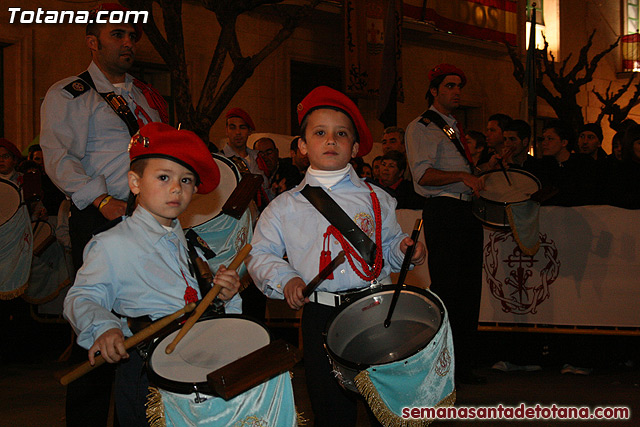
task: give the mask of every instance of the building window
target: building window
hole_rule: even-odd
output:
[[[625,0],[626,7],[624,8],[625,12],[625,16],[623,34],[621,38],[622,60],[622,72],[636,72],[640,71],[640,53],[639,49],[640,43],[639,23],[640,11],[640,0]]]
[[[536,14],[536,24],[536,48],[541,49],[544,47],[544,43],[543,34],[545,34],[544,11],[544,5],[543,0],[527,0],[526,11],[527,15],[526,32],[526,46],[529,46],[530,33],[532,14],[533,9],[535,8]]]
[[[638,32],[639,28],[639,4],[640,0],[626,0],[626,27],[625,34],[632,34]]]

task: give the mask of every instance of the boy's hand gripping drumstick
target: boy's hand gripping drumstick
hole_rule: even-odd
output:
[[[171,343],[166,346],[165,353],[168,354],[172,353],[177,345],[198,320],[220,291],[222,287],[216,283],[213,287],[200,302],[191,316],[187,320]],[[235,256],[228,268],[230,270],[236,270],[248,255],[253,247],[249,244],[246,244]],[[209,275],[210,279],[207,280],[213,281],[212,275]],[[208,264],[205,264],[206,268],[208,268]]]
[[[151,337],[170,324],[185,314],[193,311],[196,307],[196,303],[190,303],[181,309],[170,315],[163,317],[124,341],[124,346],[127,350],[133,347]],[[93,367],[88,360],[70,372],[63,376],[60,380],[61,385],[66,385],[105,363],[105,359],[102,355],[98,355],[95,359]]]

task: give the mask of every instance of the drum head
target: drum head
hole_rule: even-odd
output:
[[[11,181],[0,179],[0,200],[3,200],[0,204],[0,225],[3,225],[13,217],[17,211],[22,201],[20,192],[17,186]]]
[[[200,392],[208,394],[215,394],[208,386],[206,377],[210,373],[270,343],[270,335],[265,326],[240,315],[228,315],[198,321],[180,342],[172,354],[166,354],[165,349],[173,340],[178,333],[178,329],[155,341],[152,345],[148,359],[148,373],[150,381],[155,385],[163,389],[177,393],[190,394],[196,389]]]
[[[536,192],[541,188],[540,184],[537,178],[528,172],[521,170],[510,169],[506,171],[508,177],[511,182],[511,186],[501,170],[490,171],[482,175],[485,181],[485,189],[479,193],[481,198],[491,201],[505,204],[522,202],[530,199],[531,195]]]
[[[385,328],[384,324],[394,292],[394,286],[385,286],[374,291],[365,291],[363,296],[349,304],[341,306],[336,314],[329,320],[324,339],[327,350],[333,359],[352,369],[363,370],[372,365],[379,365],[405,359],[425,348],[440,328],[444,315],[444,308],[439,301],[430,291],[405,285],[398,299],[389,328]]]
[[[217,188],[208,194],[194,194],[187,208],[179,217],[182,228],[189,228],[203,224],[219,215],[223,206],[236,187],[240,179],[240,175],[232,161],[223,156],[216,154],[212,155],[220,171],[220,182]]]

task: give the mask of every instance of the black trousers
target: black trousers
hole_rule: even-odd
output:
[[[79,209],[72,204],[71,207],[71,215],[69,221],[69,231],[72,248],[72,256],[74,267],[77,271],[82,265],[84,248],[91,239],[95,230],[105,225],[109,222],[100,212],[97,208],[91,205],[82,210]]]
[[[66,422],[68,427],[105,426],[107,422],[112,386],[114,380],[115,370],[112,365],[105,364],[75,381],[71,382],[67,387],[66,400]],[[92,237],[94,230],[105,225],[108,221],[92,204],[81,211],[72,204],[69,225],[70,238],[72,246],[72,257],[74,266],[77,271],[82,265],[84,247]],[[87,351],[77,345],[73,346],[71,359],[75,362],[83,362],[87,360]]]
[[[115,373],[115,366],[111,364],[104,364],[74,381],[68,384],[66,395],[66,427],[81,427],[94,426],[98,427],[107,425],[111,395],[111,391]],[[87,350],[74,343],[70,359],[75,364],[87,361]]]
[[[314,303],[309,303],[304,306],[302,318],[303,351],[305,372],[307,387],[314,415],[314,427],[351,427],[356,425],[357,417],[357,395],[342,388],[334,376],[328,356],[323,346],[323,333],[327,322],[335,308]]]
[[[426,198],[423,211],[424,231],[428,254],[428,264],[431,281],[430,289],[442,299],[448,311],[453,337],[456,362],[456,374],[466,374],[470,373],[474,358],[482,281],[483,230],[480,222],[472,214],[471,203],[448,197]]]
[[[145,368],[144,361],[137,350],[131,350],[129,360],[123,361],[118,364],[116,372],[115,385],[115,403],[117,418],[121,427],[146,427],[149,425],[146,417],[146,407],[149,383]]]

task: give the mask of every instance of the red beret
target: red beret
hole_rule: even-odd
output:
[[[10,141],[4,138],[0,138],[0,147],[4,147],[6,149],[14,156],[17,161],[21,159],[22,155],[16,145],[14,144]]]
[[[461,79],[463,87],[467,81],[465,73],[460,69],[453,65],[444,63],[438,65],[428,72],[428,77],[430,81],[436,78],[443,75],[458,75]]]
[[[98,12],[103,11],[120,11],[127,12],[131,10],[117,3],[100,3],[89,12],[89,16],[90,22],[96,21],[95,20]],[[138,15],[138,22],[126,22],[133,26],[135,30],[138,35],[138,41],[142,37],[144,33],[143,28],[143,23],[141,19],[142,17]],[[107,16],[101,15],[102,19],[109,17]]]
[[[186,130],[178,130],[169,125],[159,122],[152,122],[142,127],[137,134],[132,137],[129,146],[129,154],[131,162],[147,158],[164,158],[174,161],[190,170],[196,174],[198,183],[198,193],[206,194],[212,191],[218,186],[220,179],[220,172],[211,154],[202,140],[193,132]]]
[[[229,110],[226,114],[226,119],[228,119],[234,117],[238,117],[244,120],[251,130],[254,131],[256,130],[254,123],[248,113],[242,109],[237,107]]]
[[[337,107],[350,117],[354,124],[358,135],[359,149],[357,156],[363,157],[370,152],[373,144],[373,139],[370,131],[358,108],[353,101],[341,92],[325,86],[319,86],[311,91],[297,106],[298,121],[301,124],[304,117],[310,112],[321,107],[326,106]]]

